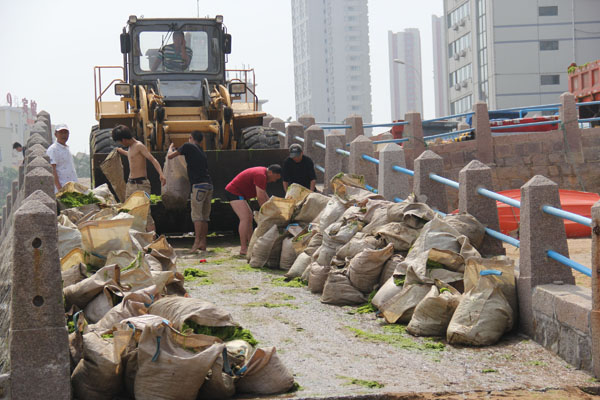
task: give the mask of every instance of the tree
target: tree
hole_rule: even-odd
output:
[[[12,182],[18,178],[18,170],[13,167],[4,167],[0,175],[0,208],[6,204],[6,196],[11,193],[12,187]]]
[[[88,154],[83,153],[79,152],[74,157],[74,162],[76,173],[78,178],[90,178],[90,158]]]

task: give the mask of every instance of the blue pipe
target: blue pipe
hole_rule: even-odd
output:
[[[429,178],[435,181],[454,188],[457,189],[459,188],[459,183],[455,181],[445,178],[433,173],[429,173]]]
[[[326,149],[326,148],[325,144],[322,143],[318,141],[315,141],[314,144],[314,146],[324,149]]]
[[[559,107],[562,105],[557,103],[555,104],[539,105],[531,106],[527,106],[519,107],[509,108],[494,110],[492,111],[519,111],[528,108],[534,107],[542,109],[546,109]]]
[[[445,120],[462,117],[472,115],[475,113],[471,111],[466,113],[458,114],[431,119],[422,121],[423,123],[427,122],[431,122]]]
[[[350,156],[350,152],[348,151],[346,151],[338,148],[337,147],[336,152],[339,154],[347,156]]]
[[[596,105],[600,104],[600,101],[592,101],[588,102],[584,102],[576,103],[576,106],[591,105]]]
[[[489,127],[492,131],[496,130],[505,129],[518,128],[532,126],[550,125],[555,124],[559,124],[563,121],[559,120],[554,120],[550,121],[545,121],[529,123],[521,124],[505,125],[499,126],[495,126]]]
[[[353,127],[349,125],[337,125],[335,126],[321,126],[320,125],[321,129],[326,130],[343,129],[350,129]]]
[[[365,154],[362,154],[361,157],[365,160],[374,164],[379,165],[379,163],[380,163],[378,159],[372,157]]]
[[[500,240],[509,244],[517,248],[521,247],[520,246],[520,241],[507,235],[503,234],[500,232],[493,230],[489,228],[485,228],[485,232],[490,236],[496,239]]]
[[[405,121],[401,121],[403,122],[386,123],[378,124],[364,124],[363,127],[364,128],[386,127],[391,127],[395,126],[408,125],[409,123]]]
[[[277,134],[281,137],[286,137],[286,134],[284,132],[278,131],[277,130]]]
[[[492,191],[488,190],[484,188],[478,188],[477,193],[485,197],[492,198],[490,199],[496,200],[509,205],[513,207],[521,209],[520,208],[520,201],[504,196]]]
[[[378,190],[367,184],[365,184],[365,188],[370,191],[377,194],[378,192]]]
[[[414,176],[414,171],[407,169],[396,165],[392,165],[392,170],[397,171],[395,172],[403,173],[410,176]]]
[[[373,144],[393,143],[400,143],[409,141],[409,138],[403,138],[399,139],[390,139],[373,141]]]
[[[592,223],[592,219],[560,209],[547,205],[543,205],[542,210],[547,214],[572,221],[586,226],[591,227]]]
[[[580,264],[556,252],[552,250],[547,250],[546,254],[550,258],[579,272],[591,278],[591,269]]]
[[[395,197],[393,198],[394,202],[398,203],[404,201],[404,200],[397,197]]]
[[[583,123],[587,122],[600,121],[600,117],[594,117],[596,118],[579,119],[578,122]]]
[[[298,136],[294,136],[295,139],[300,142],[304,143],[305,139],[304,141],[304,138]]]
[[[433,135],[424,137],[424,140],[430,140],[432,139],[444,137],[456,135],[463,133],[470,132],[474,130],[474,128],[471,128],[463,130],[449,132]]]
[[[325,173],[325,168],[318,164],[315,164],[315,168],[320,171],[320,172]]]

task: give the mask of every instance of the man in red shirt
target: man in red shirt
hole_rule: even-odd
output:
[[[256,197],[261,207],[268,200],[268,196],[266,192],[266,187],[267,183],[276,182],[281,178],[282,173],[282,169],[280,165],[274,164],[267,168],[263,167],[254,167],[246,169],[237,175],[225,188],[227,201],[229,199],[232,208],[240,220],[239,226],[240,244],[241,242],[240,255],[246,255],[248,249],[248,245],[252,235],[252,211],[246,201]]]

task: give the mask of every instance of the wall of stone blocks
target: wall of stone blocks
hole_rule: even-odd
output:
[[[533,339],[568,362],[576,368],[593,372],[592,353],[592,333],[590,323],[590,315],[592,307],[591,291],[587,288],[571,285],[558,285],[551,284],[537,286],[532,293],[533,319]]]

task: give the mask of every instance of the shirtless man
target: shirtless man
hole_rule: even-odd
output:
[[[166,181],[160,165],[157,160],[153,157],[144,144],[134,138],[129,127],[122,125],[118,125],[112,131],[112,138],[118,144],[128,148],[128,150],[117,148],[119,153],[128,157],[129,165],[129,177],[126,186],[126,198],[137,191],[143,191],[149,195],[151,192],[151,187],[150,182],[147,178],[146,160],[150,161],[158,173],[160,178],[161,184],[165,185]],[[150,213],[148,212],[147,231],[153,231],[155,227]]]

